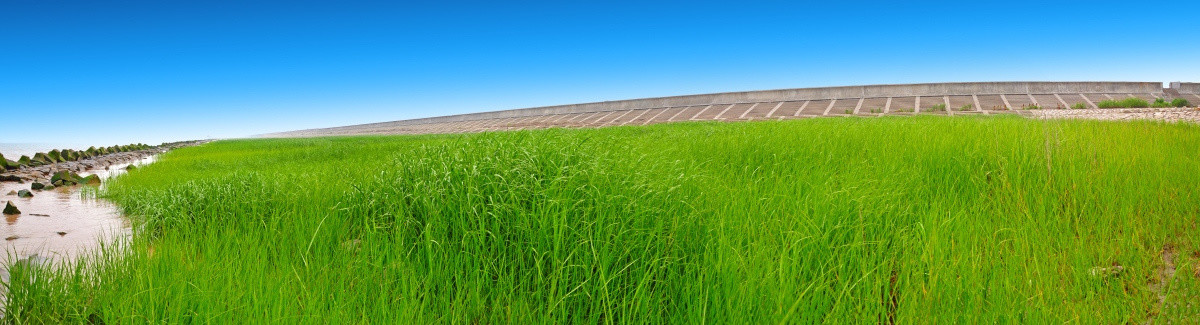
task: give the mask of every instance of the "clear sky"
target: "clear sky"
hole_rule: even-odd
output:
[[[492,1],[488,2],[220,1],[118,1],[0,0],[0,142],[121,143],[250,136],[263,133],[535,106],[715,92],[844,85],[962,81],[1200,81],[1200,4],[1194,1],[1141,2],[990,2],[962,1],[934,3],[828,1],[740,2],[714,3],[699,1],[661,2]]]

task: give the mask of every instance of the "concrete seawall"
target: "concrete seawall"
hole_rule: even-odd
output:
[[[963,83],[942,83],[852,86],[787,89],[718,93],[623,100],[526,108],[435,117],[328,128],[294,131],[263,135],[285,137],[348,134],[359,134],[410,127],[424,127],[432,125],[471,124],[465,122],[505,119],[541,123],[543,119],[534,119],[540,116],[671,109],[685,107],[765,103],[806,102],[819,102],[812,105],[828,105],[820,115],[835,115],[840,111],[852,109],[854,114],[867,111],[868,106],[882,106],[886,113],[895,98],[897,107],[906,106],[920,112],[933,102],[944,102],[948,108],[971,103],[979,111],[997,106],[1010,110],[1030,104],[1052,107],[1064,107],[1079,103],[1095,108],[1095,102],[1108,98],[1135,96],[1151,99],[1165,96],[1162,82],[967,82]],[[1171,83],[1175,92],[1190,94],[1200,93],[1200,83]],[[748,108],[735,116],[745,117],[762,113]],[[857,102],[856,106],[847,107],[839,106],[851,102]],[[452,132],[445,128],[440,128],[446,132]],[[766,117],[774,116],[769,112]],[[886,105],[880,103],[885,99]]]
[[[1172,83],[1173,88],[1181,93],[1196,94],[1200,94],[1200,83]]]
[[[452,122],[484,119],[572,113],[580,113],[665,107],[783,101],[861,98],[1012,94],[1096,93],[1159,93],[1163,91],[1161,82],[973,82],[969,83],[944,83],[854,86],[768,90],[664,97],[550,106],[445,116],[397,121],[402,125]]]

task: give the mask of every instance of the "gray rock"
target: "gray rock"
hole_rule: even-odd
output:
[[[29,198],[33,197],[33,194],[28,190],[20,190],[17,195],[18,197],[23,198]]]
[[[21,214],[21,211],[9,201],[10,202],[7,202],[5,207],[3,210],[3,214],[6,215],[17,215]]]

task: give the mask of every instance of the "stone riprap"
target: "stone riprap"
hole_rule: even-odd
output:
[[[940,115],[1026,113],[1035,110],[1067,109],[1076,106],[1096,109],[1099,101],[1135,97],[1149,100],[1183,98],[1195,104],[1200,102],[1200,84],[1176,82],[1164,90],[1162,82],[976,82],[805,88],[708,94],[613,101],[529,108],[435,117],[330,128],[293,131],[261,135],[265,137],[303,137],[374,134],[421,134],[460,133],[565,127],[572,128],[641,125],[686,121],[738,121],[799,118],[826,116],[862,116],[936,114]]]
[[[158,146],[148,146],[143,149],[103,154],[87,158],[83,158],[73,161],[63,161],[47,163],[38,165],[26,164],[7,170],[0,170],[0,179],[15,182],[34,182],[44,187],[46,183],[53,185],[52,177],[56,174],[64,172],[81,172],[92,169],[103,168],[114,165],[130,163],[144,158],[178,148],[205,143],[207,141],[191,141],[166,144]],[[82,185],[99,179],[82,179],[73,181]]]
[[[1042,110],[1030,112],[1029,116],[1034,118],[1049,119],[1061,119],[1066,118],[1104,120],[1155,120],[1173,122],[1180,121],[1194,123],[1200,123],[1200,109],[1194,108],[1141,108],[1137,109],[1092,109],[1070,110]]]

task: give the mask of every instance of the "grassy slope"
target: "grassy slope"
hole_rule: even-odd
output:
[[[8,315],[32,321],[271,321],[330,321],[558,322],[745,323],[838,321],[885,322],[1140,322],[1147,319],[1193,317],[1198,312],[1180,303],[1199,299],[1197,217],[1200,207],[1200,128],[1145,122],[1034,121],[1015,118],[916,118],[824,119],[733,124],[697,123],[591,130],[554,130],[443,136],[224,141],[178,151],[111,184],[109,195],[143,224],[128,256],[101,258],[90,272],[77,267],[47,274],[16,268]],[[1121,274],[1092,275],[1095,267],[1122,266]],[[1167,278],[1165,254],[1176,272]]]

